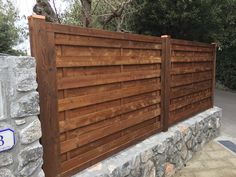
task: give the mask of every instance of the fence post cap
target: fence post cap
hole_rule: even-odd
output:
[[[218,43],[211,43],[211,45],[217,48],[218,47]]]
[[[47,18],[45,16],[39,15],[34,14],[34,15],[29,16],[28,19],[34,18],[37,19],[45,20]]]
[[[161,35],[161,38],[170,38],[172,36],[168,35]]]

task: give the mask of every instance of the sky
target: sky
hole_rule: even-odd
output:
[[[33,7],[36,3],[36,0],[13,0],[13,3],[14,1],[18,10],[19,10],[20,16],[25,15],[26,17],[32,15],[32,11]]]
[[[15,2],[17,8],[18,8],[20,15],[25,15],[26,17],[30,15],[32,15],[32,11],[33,7],[36,3],[36,0],[13,0],[11,1]],[[66,6],[66,1],[64,0],[55,0],[55,2],[57,9],[62,10],[64,10]],[[67,0],[69,1],[71,0]]]

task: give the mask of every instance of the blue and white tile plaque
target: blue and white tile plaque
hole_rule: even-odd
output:
[[[2,152],[10,149],[13,148],[14,144],[15,146],[15,138],[14,131],[12,129],[8,128],[7,129],[3,129],[1,130],[0,128],[0,152]]]

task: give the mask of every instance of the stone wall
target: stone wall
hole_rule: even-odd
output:
[[[214,107],[195,116],[172,127],[166,132],[159,133],[117,154],[73,176],[76,177],[170,177],[174,175],[176,171],[182,168],[192,157],[195,152],[201,150],[201,147],[219,134],[220,124],[220,119],[222,116],[222,112],[220,108]]]
[[[3,130],[10,129],[14,131],[15,139],[15,145],[11,149],[0,152],[0,177],[26,177],[30,176],[37,177],[45,177],[41,167],[43,163],[42,157],[43,155],[43,149],[39,142],[39,138],[41,137],[41,129],[40,122],[38,118],[39,110],[39,96],[36,90],[37,86],[36,77],[36,66],[35,59],[30,57],[0,56],[0,131]],[[4,143],[11,140],[0,136],[4,141],[0,142],[0,149],[2,149]]]

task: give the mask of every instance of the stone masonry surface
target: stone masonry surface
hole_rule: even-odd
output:
[[[222,116],[222,111],[220,108],[214,107],[203,112],[191,118],[169,128],[168,132],[159,133],[127,149],[85,170],[73,176],[74,177],[169,177],[174,176],[176,172],[183,168],[196,152],[201,150],[203,146],[214,138],[219,135],[220,127],[220,119]]]
[[[38,139],[42,136],[40,122],[38,118],[39,110],[39,96],[37,91],[36,72],[36,63],[34,58],[30,57],[0,56],[0,112],[0,130],[11,128],[14,132],[16,141],[15,146],[11,149],[0,153],[0,177],[45,177],[44,173],[42,169],[43,159],[42,160],[43,153],[43,149]]]

